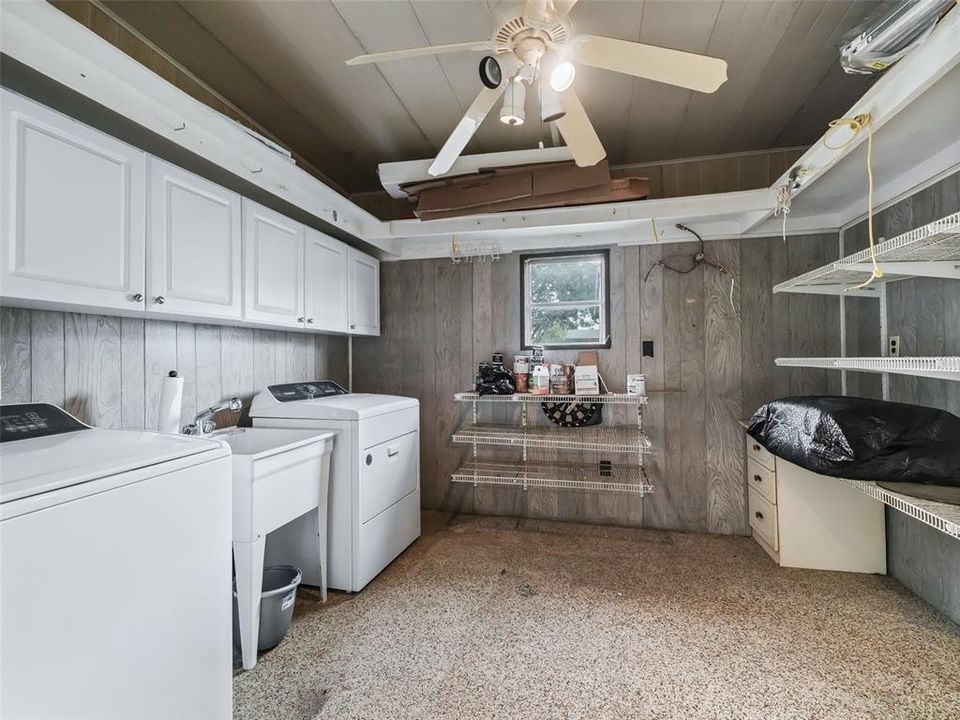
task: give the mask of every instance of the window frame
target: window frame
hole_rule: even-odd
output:
[[[561,251],[521,255],[519,259],[520,263],[520,341],[522,350],[531,350],[534,346],[529,344],[526,336],[528,311],[534,307],[530,297],[527,276],[527,261],[550,260],[555,261],[588,257],[597,257],[602,260],[601,285],[600,297],[598,303],[600,307],[600,332],[605,341],[600,342],[548,344],[541,346],[546,349],[569,350],[607,349],[611,348],[610,318],[610,248],[600,248],[585,250]],[[594,304],[593,301],[568,301],[556,303],[538,303],[535,307],[575,307]]]

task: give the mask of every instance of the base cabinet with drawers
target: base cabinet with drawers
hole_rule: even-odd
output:
[[[845,485],[835,478],[814,473],[775,456],[747,434],[745,444],[749,519],[753,537],[778,564],[785,567],[886,574],[885,514],[883,505]]]

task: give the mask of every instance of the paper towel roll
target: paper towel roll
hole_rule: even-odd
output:
[[[179,376],[176,371],[170,371],[168,377],[163,377],[158,412],[158,423],[157,428],[159,432],[180,433],[180,419],[183,385],[183,378]]]

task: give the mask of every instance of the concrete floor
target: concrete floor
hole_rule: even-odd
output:
[[[235,676],[235,719],[568,718],[759,720],[960,719],[960,629],[888,577],[777,568],[754,542],[745,538],[673,533],[499,518],[425,514],[424,536],[359,595],[333,594],[325,606],[310,590],[301,593],[290,634],[278,648],[261,656],[256,669]]]

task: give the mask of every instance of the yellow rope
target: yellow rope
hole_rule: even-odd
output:
[[[877,261],[873,228],[873,189],[874,185],[872,169],[872,123],[870,114],[862,114],[852,118],[841,118],[833,120],[829,124],[830,129],[840,126],[847,126],[854,132],[847,141],[837,146],[830,145],[825,137],[823,141],[825,147],[832,150],[841,150],[852,142],[865,127],[867,131],[867,151],[866,164],[868,187],[868,214],[867,218],[870,255],[873,267],[870,277],[861,284],[849,289],[860,289],[869,285],[874,281],[885,276]]]

